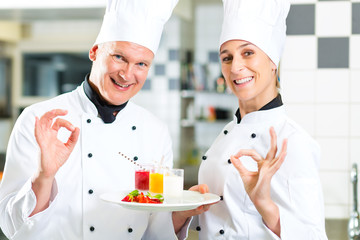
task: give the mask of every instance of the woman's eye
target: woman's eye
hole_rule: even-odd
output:
[[[245,56],[249,56],[253,54],[253,52],[251,51],[245,51],[244,54]]]
[[[231,60],[231,58],[227,56],[222,58],[222,62],[226,62],[230,60]]]

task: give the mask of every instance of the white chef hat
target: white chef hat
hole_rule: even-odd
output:
[[[155,54],[158,48],[164,24],[168,21],[174,8],[179,0],[107,0],[107,6],[102,25],[98,36],[95,43],[96,44],[113,41],[129,41],[143,46],[148,48]]]
[[[289,12],[290,4],[287,0],[223,0],[224,14],[221,36],[220,37],[220,46],[227,41],[236,39],[243,40],[250,42],[258,47],[267,54],[272,61],[278,66],[284,47],[286,35],[286,18]]]

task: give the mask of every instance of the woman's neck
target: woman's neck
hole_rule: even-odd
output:
[[[246,114],[257,111],[260,109],[275,98],[279,93],[276,87],[274,90],[267,94],[263,97],[256,97],[245,101],[239,100],[239,105],[240,115],[242,119]]]

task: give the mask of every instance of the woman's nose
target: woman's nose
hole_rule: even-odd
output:
[[[242,60],[240,59],[233,59],[231,67],[231,71],[234,73],[240,72],[243,68],[244,70],[244,64]]]

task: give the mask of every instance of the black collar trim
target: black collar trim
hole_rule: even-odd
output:
[[[283,105],[282,99],[280,94],[278,94],[277,97],[276,97],[268,103],[261,108],[260,107],[259,111],[264,110],[269,110]],[[241,122],[241,118],[239,108],[238,108],[235,114],[235,115],[237,118],[237,124],[239,124]]]
[[[101,99],[97,92],[93,89],[89,83],[89,74],[87,74],[85,78],[84,85],[84,91],[86,95],[93,104],[94,104],[98,111],[98,113],[101,118],[104,122],[105,123],[111,123],[115,121],[116,117],[114,116],[114,112],[118,112],[122,110],[127,104],[127,101],[123,104],[116,106],[118,105],[110,105]]]

